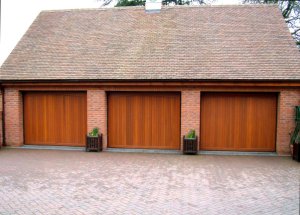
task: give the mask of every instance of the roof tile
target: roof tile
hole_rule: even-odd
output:
[[[46,80],[67,79],[112,80],[130,80],[134,79],[147,80],[157,80],[161,79],[172,80],[191,79],[204,80],[208,79],[219,80],[300,80],[300,55],[277,6],[204,6],[199,7],[163,7],[160,13],[152,14],[146,14],[143,7],[132,7],[113,9],[102,9],[51,11],[41,12],[1,68],[0,79],[5,80]]]

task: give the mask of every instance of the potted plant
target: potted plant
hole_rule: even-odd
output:
[[[198,150],[198,143],[196,134],[194,129],[191,129],[186,136],[183,136],[183,153],[186,154],[197,154]]]
[[[98,151],[98,152],[102,151],[102,134],[99,134],[99,128],[95,127],[96,128],[93,128],[91,132],[88,133],[86,140],[86,151]]]

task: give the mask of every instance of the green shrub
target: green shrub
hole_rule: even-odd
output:
[[[300,144],[300,132],[299,132],[295,140],[295,143]]]
[[[95,129],[94,127],[92,131],[88,133],[88,136],[95,137],[97,137],[99,133],[99,128],[95,127]]]
[[[186,136],[186,138],[191,139],[195,139],[196,138],[196,134],[194,129],[191,129]]]

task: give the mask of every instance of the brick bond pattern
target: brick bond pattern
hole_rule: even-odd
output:
[[[300,90],[297,91],[293,90],[284,90],[286,91],[282,91],[280,95],[279,100],[278,109],[279,107],[278,116],[277,137],[277,150],[282,153],[286,154],[290,152],[289,146],[290,136],[289,134],[292,133],[295,127],[295,107],[296,105],[300,106]]]
[[[283,89],[281,90],[268,90],[265,92],[280,92],[278,103],[277,139],[276,147],[279,154],[289,154],[289,143],[290,137],[289,133],[292,132],[295,125],[294,118],[295,114],[294,109],[295,105],[300,105],[300,90],[296,89]],[[7,145],[23,145],[23,133],[22,98],[21,94],[17,88],[5,88],[5,117],[6,141]],[[104,136],[104,149],[107,147],[107,99],[106,90],[112,90],[110,89],[90,89],[82,88],[76,90],[87,91],[88,132],[90,130],[95,126],[99,127]],[[188,89],[181,89],[181,136],[185,135],[190,129],[194,128],[199,136],[200,116],[200,95],[201,91],[207,91],[207,88],[192,89],[186,88]],[[74,90],[74,88],[66,88],[56,89],[48,88],[41,88],[41,90]],[[234,90],[238,92],[245,91],[254,91],[249,88],[243,88]],[[124,90],[124,88],[113,88],[112,91],[117,91]],[[258,88],[254,90],[260,92],[266,91]],[[164,89],[156,88],[155,91],[160,91]],[[229,89],[218,89],[224,91],[229,91]],[[25,88],[21,90],[31,90]],[[177,92],[180,89],[176,89]]]
[[[0,211],[0,215],[55,214],[75,215],[80,214],[143,214],[147,215],[166,214],[231,214],[272,214],[299,215],[299,180],[300,176],[299,165],[288,157],[217,156],[193,156],[158,154],[114,153],[89,153],[74,151],[29,150],[15,149],[0,151]]]
[[[9,145],[15,146],[22,145],[23,143],[23,113],[22,96],[18,89],[10,88],[12,89],[5,89],[5,132],[6,144]]]
[[[182,136],[186,134],[187,134],[190,129],[195,129],[197,135],[199,136],[200,122],[200,91],[184,90],[181,94],[181,134]],[[181,140],[181,141],[183,145],[183,141]]]
[[[3,124],[3,105],[2,101],[3,103],[2,97],[3,99],[2,91],[0,91],[0,149],[3,144],[3,126],[2,128]]]
[[[107,142],[107,113],[107,108],[106,104],[107,104],[105,91],[101,90],[88,90],[87,93],[87,105],[88,125],[88,131],[92,130],[95,127],[99,127],[100,132],[103,134],[103,147],[106,148]]]

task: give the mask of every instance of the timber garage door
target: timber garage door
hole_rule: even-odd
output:
[[[276,94],[244,93],[203,93],[201,96],[201,115],[200,148],[203,150],[225,150],[248,151],[275,151],[276,122],[277,96]]]
[[[87,129],[86,93],[58,92],[29,92],[24,94],[24,122],[25,144],[50,145],[79,146],[85,146],[85,137]]]
[[[108,147],[129,148],[158,149],[180,149],[180,93],[159,93],[115,92],[108,95]]]

